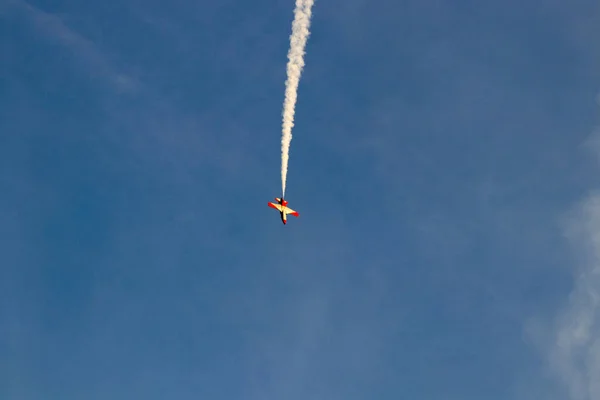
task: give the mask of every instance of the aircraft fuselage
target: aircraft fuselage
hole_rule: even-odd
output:
[[[291,214],[297,217],[298,217],[298,213],[288,207],[287,206],[288,202],[282,198],[275,198],[277,204],[269,203],[268,205],[273,208],[277,209],[280,213],[281,221],[282,219],[283,224],[287,224],[287,214]]]

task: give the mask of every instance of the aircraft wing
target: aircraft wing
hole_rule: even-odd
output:
[[[279,210],[277,211],[282,211],[282,206],[278,204],[276,204],[269,202],[268,205],[270,207]]]
[[[285,210],[284,210],[286,214],[290,214],[297,217],[299,216],[299,213],[292,209],[288,207],[285,207]]]

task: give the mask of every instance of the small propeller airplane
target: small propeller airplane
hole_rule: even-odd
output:
[[[299,217],[299,213],[295,211],[288,207],[287,206],[288,202],[286,200],[278,198],[274,198],[277,202],[277,204],[270,202],[268,204],[269,207],[276,209],[280,212],[283,224],[287,224],[287,214],[290,214],[296,217]]]

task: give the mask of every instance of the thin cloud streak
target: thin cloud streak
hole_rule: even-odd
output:
[[[139,83],[132,77],[120,71],[112,65],[100,51],[94,43],[71,29],[65,24],[61,18],[56,15],[46,12],[34,6],[23,0],[11,0],[6,4],[11,8],[24,14],[37,30],[46,36],[56,41],[73,52],[79,61],[85,64],[89,73],[94,76],[98,76],[108,81],[114,90],[120,93],[135,93],[139,88]]]
[[[557,377],[566,389],[570,400],[600,400],[600,191],[594,189],[586,197],[569,212],[565,219],[565,236],[572,246],[575,256],[575,265],[573,269],[573,288],[564,307],[557,313],[551,326],[550,333],[545,337],[543,326],[530,327],[530,335],[536,339],[547,360],[551,373]],[[589,147],[599,152],[600,131],[596,131],[586,143]]]

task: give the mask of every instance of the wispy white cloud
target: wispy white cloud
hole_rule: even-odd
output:
[[[116,91],[122,93],[134,93],[139,86],[139,82],[134,78],[116,68],[98,48],[93,42],[68,27],[63,20],[57,15],[46,12],[30,4],[24,0],[10,0],[4,3],[7,10],[21,13],[28,19],[35,29],[44,35],[49,39],[57,42],[74,53],[77,60],[85,64],[86,69],[92,76],[99,77],[106,80],[112,87]]]
[[[545,356],[550,373],[564,385],[570,400],[600,400],[600,191],[593,190],[567,214],[564,220],[565,236],[574,249],[573,286],[565,305],[559,310],[550,324],[550,329],[546,330],[543,324],[529,325],[529,334],[533,336]],[[600,151],[600,131],[596,130],[586,143],[596,151]]]
[[[600,193],[595,192],[589,195],[577,208],[567,230],[568,237],[583,256],[575,271],[574,288],[569,297],[568,304],[556,319],[555,334],[549,353],[550,365],[560,376],[569,389],[571,399],[575,400],[600,399],[600,327],[598,323],[600,299]]]

